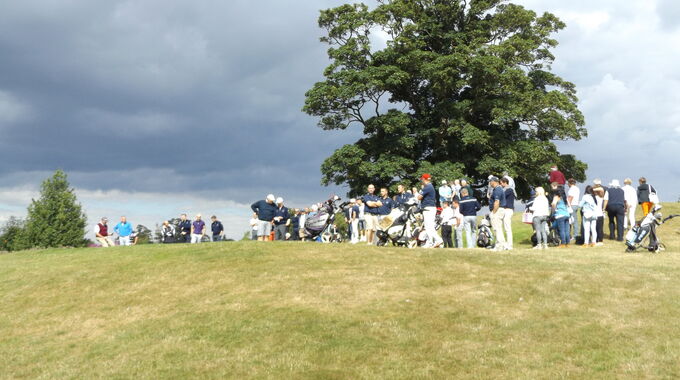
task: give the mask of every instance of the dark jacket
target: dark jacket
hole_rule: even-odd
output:
[[[267,203],[265,199],[260,201],[256,202],[251,205],[251,209],[258,215],[258,219],[262,221],[267,221],[271,222],[273,219],[277,210],[276,204],[271,203]]]
[[[476,216],[478,211],[481,210],[481,205],[476,199],[471,196],[467,196],[462,198],[459,202],[459,209],[460,213],[464,216]]]
[[[286,224],[290,216],[289,215],[289,211],[287,207],[284,206],[280,208],[277,207],[275,212],[274,217],[281,217],[283,218],[279,221],[274,221],[275,225],[279,225]]]
[[[638,186],[637,191],[637,196],[639,204],[650,202],[649,197],[650,193],[652,192],[656,192],[656,190],[650,185],[646,183]]]

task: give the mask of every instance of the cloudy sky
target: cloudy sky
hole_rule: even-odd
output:
[[[153,227],[156,222],[183,212],[217,214],[228,226],[228,236],[238,238],[247,230],[248,205],[270,192],[284,197],[291,206],[303,206],[344,189],[320,187],[320,163],[337,148],[358,138],[358,130],[341,133],[320,131],[314,119],[300,112],[305,94],[328,63],[316,21],[319,10],[343,3],[335,0],[262,1],[88,0],[27,0],[0,2],[0,223],[11,215],[23,216],[30,199],[37,196],[40,182],[58,168],[66,170],[92,223],[104,214],[113,219],[125,213],[131,221]],[[680,72],[675,68],[680,59],[680,5],[670,0],[591,1],[524,0],[515,1],[539,12],[550,11],[562,18],[569,27],[556,37],[560,41],[554,71],[577,85],[590,136],[582,142],[561,144],[562,152],[573,153],[590,165],[589,177],[616,178],[647,176],[660,192],[662,200],[676,200],[680,195],[678,159],[680,148]]]

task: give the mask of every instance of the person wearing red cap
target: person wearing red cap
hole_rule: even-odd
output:
[[[553,165],[550,170],[551,170],[549,174],[549,182],[552,183],[557,183],[563,186],[567,183],[566,178],[564,174],[560,171],[558,169],[557,165]]]
[[[428,248],[439,248],[444,242],[437,232],[435,220],[436,216],[436,193],[434,187],[431,183],[431,175],[426,173],[421,176],[421,180],[423,187],[419,193],[417,198],[421,201],[421,207],[423,210],[423,224],[428,237],[428,241],[425,247]]]

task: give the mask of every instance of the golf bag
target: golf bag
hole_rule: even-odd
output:
[[[343,208],[349,203],[345,202],[340,205],[337,204],[340,199],[338,196],[334,196],[323,204],[319,209],[317,213],[312,215],[308,215],[305,220],[304,231],[305,238],[313,240],[320,236],[321,236],[323,242],[324,234],[334,222],[337,213],[343,210]],[[327,232],[326,237],[329,236]]]
[[[669,220],[679,216],[679,215],[672,215],[664,219],[662,215],[659,211],[662,207],[656,204],[652,210],[641,222],[636,224],[626,235],[626,242],[627,252],[633,252],[640,248],[646,249],[650,252],[658,252],[664,250],[665,246],[660,241],[656,233],[657,227]]]
[[[377,246],[384,246],[391,242],[395,246],[408,246],[412,236],[412,227],[416,221],[415,214],[417,207],[415,200],[411,199],[409,203],[401,205],[380,221],[378,229],[376,233],[377,241]]]
[[[491,227],[490,220],[489,216],[486,216],[481,222],[478,228],[477,246],[481,248],[486,248],[490,249],[494,247],[493,241],[494,237]]]

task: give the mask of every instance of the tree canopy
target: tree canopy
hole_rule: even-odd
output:
[[[304,112],[319,118],[319,126],[326,130],[343,130],[355,125],[363,129],[363,137],[353,144],[343,146],[326,159],[321,167],[323,184],[348,184],[353,194],[361,193],[369,183],[390,187],[400,182],[414,184],[421,174],[427,172],[439,179],[469,178],[472,183],[483,184],[489,174],[500,174],[505,171],[515,178],[520,196],[527,196],[530,185],[545,184],[550,165],[557,164],[568,177],[584,180],[586,165],[570,155],[560,155],[554,141],[578,140],[587,135],[584,118],[578,108],[575,85],[550,72],[555,58],[551,51],[558,44],[551,36],[566,25],[550,12],[539,15],[523,7],[500,0],[379,0],[373,9],[361,3],[320,11],[319,26],[326,31],[321,40],[329,45],[328,53],[331,63],[323,72],[325,80],[316,84],[306,94]]]
[[[83,246],[87,243],[85,237],[86,218],[73,190],[70,186],[66,174],[62,170],[57,170],[52,177],[45,180],[42,184],[40,198],[36,200],[34,199],[28,208],[28,214],[25,225],[24,240],[25,248],[77,247]]]

